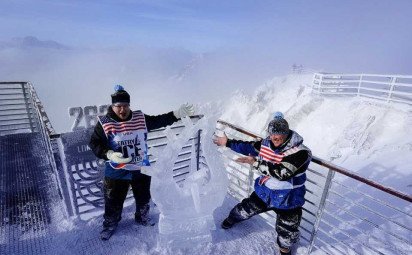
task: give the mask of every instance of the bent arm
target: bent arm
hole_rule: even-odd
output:
[[[106,136],[104,133],[101,123],[97,123],[95,127],[92,135],[89,142],[89,146],[95,155],[97,157],[103,159],[108,160],[106,156],[107,151],[110,149],[107,144],[108,144]]]

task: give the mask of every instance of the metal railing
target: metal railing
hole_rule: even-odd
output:
[[[43,141],[48,152],[49,152],[45,157],[55,170],[55,163],[52,154],[52,148],[49,136],[55,133],[55,132],[52,126],[41,102],[38,97],[36,92],[32,84],[28,82],[0,82],[0,135],[7,135],[19,133],[40,133],[42,136],[42,143]]]
[[[44,108],[35,91],[32,84],[27,82],[0,82],[0,135],[3,135],[19,133],[31,133],[40,131],[41,125],[45,126],[48,135],[51,135],[55,133],[45,112]]]
[[[39,125],[35,115],[35,107],[30,99],[29,84],[26,82],[0,82],[0,135],[4,135],[18,133],[26,133],[37,132]]]
[[[313,79],[312,88],[312,92],[324,95],[347,95],[367,97],[388,102],[395,102],[399,103],[412,104],[412,75],[389,75],[367,74],[341,74],[337,73],[333,74],[325,73],[315,73]]]
[[[410,254],[412,247],[412,230],[411,226],[412,218],[412,197],[362,177],[354,173],[313,156],[312,162],[307,171],[306,193],[305,198],[306,203],[303,208],[303,216],[300,228],[301,232],[301,238],[300,245],[306,247],[308,254],[315,251],[330,254]],[[226,158],[230,181],[229,192],[236,198],[240,200],[248,196],[253,188],[253,179],[258,176],[249,168],[232,160],[238,156],[226,150],[223,154]],[[230,138],[246,140],[258,140],[263,138],[232,124],[219,119],[217,129],[225,132]],[[274,225],[276,216],[272,213],[268,213],[261,216],[268,220],[269,224]]]

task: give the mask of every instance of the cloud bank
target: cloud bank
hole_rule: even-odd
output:
[[[149,114],[160,114],[174,109],[184,102],[204,103],[216,100],[224,100],[237,90],[253,91],[255,87],[275,75],[287,72],[292,64],[278,63],[275,57],[223,49],[208,53],[195,53],[179,48],[158,48],[142,46],[137,46],[110,48],[78,48],[65,45],[61,43],[49,40],[43,40],[33,37],[26,37],[0,42],[0,81],[29,81],[33,83],[51,119],[52,123],[58,132],[69,131],[72,121],[68,114],[68,108],[75,106],[100,105],[109,103],[114,84],[123,84],[132,96],[132,108],[140,109]]]

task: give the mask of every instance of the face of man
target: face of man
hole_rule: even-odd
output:
[[[275,147],[279,147],[280,146],[286,141],[287,135],[279,134],[271,134],[270,136],[270,140],[271,140]]]
[[[112,108],[115,114],[122,120],[126,120],[128,117],[130,113],[130,108],[129,104],[125,103],[117,103],[112,105]]]

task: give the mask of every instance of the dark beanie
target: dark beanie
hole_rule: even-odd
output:
[[[285,119],[281,118],[276,118],[269,122],[268,129],[269,134],[280,134],[285,135],[289,134],[289,127],[288,123]]]
[[[112,100],[112,104],[121,103],[130,103],[130,95],[124,90],[123,86],[119,85],[115,85],[114,90],[115,88],[115,93],[111,95]]]

